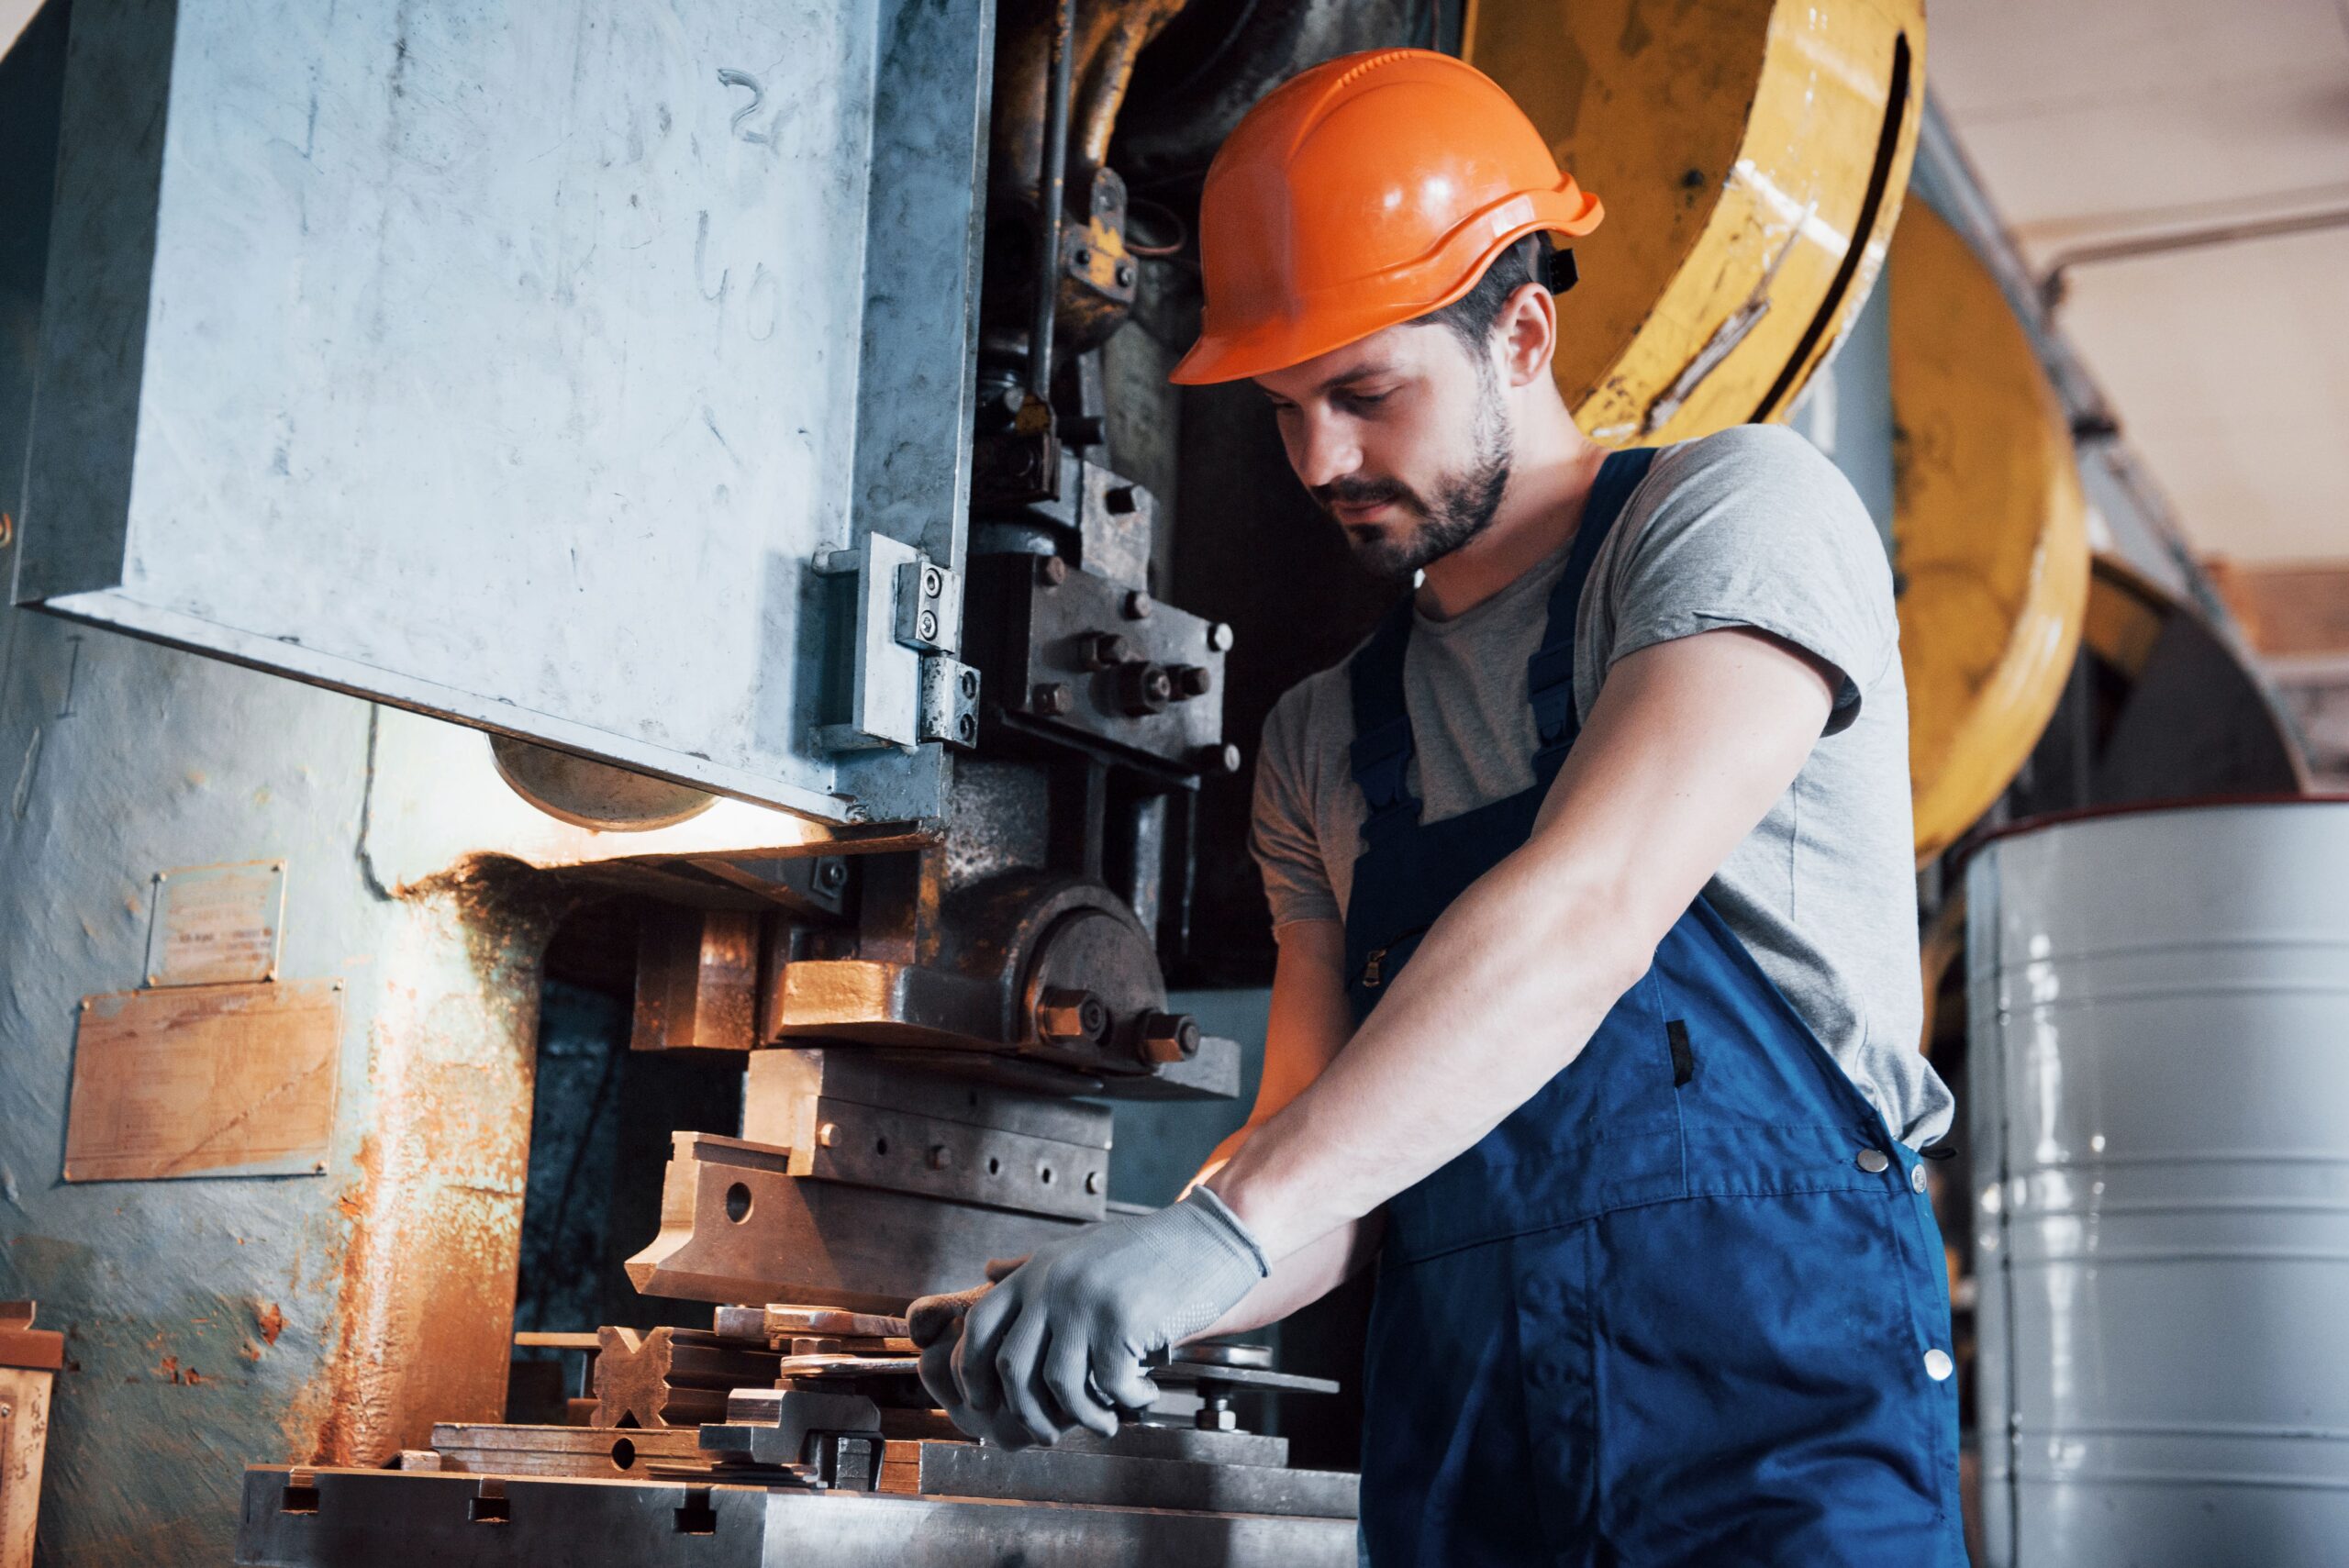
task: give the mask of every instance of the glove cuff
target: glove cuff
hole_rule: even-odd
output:
[[[1259,1278],[1269,1277],[1270,1263],[1263,1247],[1245,1223],[1209,1188],[1201,1184],[1191,1189],[1176,1207],[1188,1208],[1200,1215],[1214,1231],[1253,1267]]]

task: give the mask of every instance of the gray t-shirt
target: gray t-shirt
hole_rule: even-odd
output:
[[[1899,1136],[1920,1146],[1948,1130],[1953,1097],[1919,1050],[1921,1017],[1905,695],[1889,564],[1867,512],[1842,473],[1801,437],[1779,427],[1744,426],[1662,450],[1599,552],[1582,596],[1575,645],[1575,703],[1586,717],[1613,662],[1651,645],[1724,627],[1751,626],[1793,642],[1832,665],[1842,677],[1828,727],[1790,786],[1705,889],[1712,905]],[[1535,736],[1525,671],[1544,628],[1549,594],[1566,565],[1563,549],[1476,607],[1446,622],[1416,616],[1405,662],[1406,699],[1417,751],[1411,781],[1427,822],[1453,817],[1531,788]],[[1276,923],[1343,918],[1366,806],[1348,770],[1353,727],[1348,673],[1342,662],[1285,693],[1267,719],[1258,768],[1252,843]]]

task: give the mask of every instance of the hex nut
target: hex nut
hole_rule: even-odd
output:
[[[1060,717],[1071,712],[1074,701],[1073,692],[1067,684],[1061,683],[1041,683],[1032,689],[1030,706],[1036,714],[1046,717]]]
[[[1084,657],[1087,667],[1096,670],[1115,669],[1133,662],[1135,656],[1131,642],[1121,634],[1113,632],[1094,632],[1086,637],[1084,646]]]
[[[1062,557],[1056,554],[1039,558],[1037,569],[1038,580],[1046,587],[1056,587],[1066,580],[1069,571],[1068,562]]]
[[[1125,594],[1122,607],[1126,618],[1138,620],[1148,618],[1155,606],[1152,596],[1146,592],[1136,589]]]
[[[1196,1057],[1202,1036],[1197,1020],[1190,1015],[1152,1011],[1144,1016],[1139,1040],[1139,1052],[1144,1062],[1156,1065],[1166,1065]]]
[[[1208,628],[1207,635],[1208,645],[1212,651],[1228,652],[1233,648],[1237,636],[1229,623],[1213,623]]]
[[[1212,673],[1207,667],[1192,665],[1179,665],[1172,667],[1170,673],[1177,701],[1206,696],[1212,689]]]
[[[1039,1039],[1051,1044],[1098,1043],[1108,1032],[1108,1011],[1097,996],[1087,989],[1054,988],[1044,991],[1036,1008],[1036,1029]]]

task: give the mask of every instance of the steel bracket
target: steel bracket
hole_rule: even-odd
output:
[[[931,740],[966,747],[976,742],[979,673],[954,657],[960,646],[963,596],[962,574],[933,562],[924,552],[885,535],[872,532],[852,548],[823,552],[814,563],[819,581],[834,598],[835,619],[848,646],[834,649],[832,721],[816,727],[818,744],[833,752],[896,747],[908,752]]]

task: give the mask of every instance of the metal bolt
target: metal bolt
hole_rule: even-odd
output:
[[[1154,606],[1152,596],[1142,590],[1131,590],[1125,595],[1122,606],[1123,615],[1130,619],[1139,620],[1149,618]]]
[[[1086,989],[1053,988],[1043,992],[1035,1013],[1038,1037],[1047,1043],[1098,1042],[1108,1032],[1108,1011],[1097,996]]]
[[[1111,632],[1097,632],[1089,635],[1084,646],[1084,657],[1088,668],[1098,670],[1115,668],[1131,662],[1134,657],[1132,644],[1122,635]]]
[[[1089,268],[1094,255],[1089,247],[1080,245],[1074,249],[1074,259],[1076,265],[1081,268]]]
[[[1046,587],[1056,587],[1065,581],[1069,569],[1067,562],[1057,554],[1040,558],[1037,570],[1039,581]]]
[[[1099,1172],[1091,1172],[1086,1174],[1084,1184],[1085,1191],[1090,1195],[1098,1195],[1102,1189],[1102,1180]]]
[[[1131,286],[1134,281],[1134,270],[1130,262],[1120,261],[1117,266],[1115,275],[1118,284],[1122,286]]]
[[[922,576],[921,590],[924,596],[934,598],[940,596],[943,590],[943,576],[935,566],[925,567]]]
[[[925,609],[920,612],[918,617],[918,634],[923,640],[934,640],[938,635],[939,622],[935,612]]]
[[[836,1123],[827,1122],[818,1126],[816,1132],[816,1140],[819,1147],[831,1148],[837,1145],[839,1138],[839,1129]]]
[[[930,1169],[942,1171],[949,1168],[952,1162],[952,1150],[942,1143],[930,1146],[927,1154],[927,1162]]]
[[[822,885],[829,889],[836,889],[841,886],[847,879],[846,863],[838,860],[827,860],[821,865],[817,876]]]
[[[957,734],[964,744],[974,744],[976,735],[976,721],[974,717],[966,714],[960,717],[957,722]]]
[[[967,698],[976,698],[980,688],[980,677],[975,670],[966,669],[961,673],[960,684],[963,695]]]
[[[1207,635],[1208,645],[1211,651],[1219,652],[1229,652],[1234,645],[1235,636],[1232,627],[1225,623],[1215,623],[1208,628]]]
[[[1237,773],[1241,764],[1241,750],[1236,743],[1226,742],[1219,746],[1212,745],[1200,748],[1193,754],[1193,765],[1204,773],[1228,774]]]
[[[1041,683],[1032,688],[1030,706],[1039,716],[1058,717],[1066,715],[1072,709],[1074,698],[1070,687],[1063,683]]]
[[[1173,667],[1171,673],[1176,696],[1186,699],[1208,695],[1212,688],[1212,675],[1209,670],[1202,666],[1181,665]]]
[[[1196,1057],[1202,1035],[1197,1020],[1189,1015],[1152,1011],[1144,1016],[1139,1041],[1139,1052],[1142,1060],[1155,1065],[1165,1065]]]

